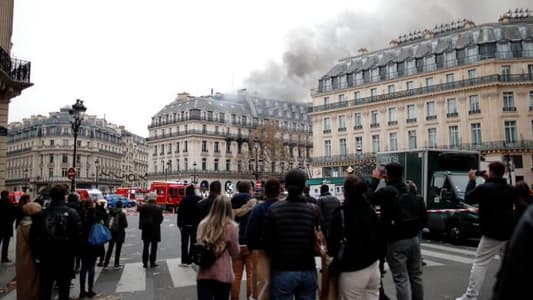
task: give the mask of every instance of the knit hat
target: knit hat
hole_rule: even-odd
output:
[[[35,202],[29,202],[23,206],[22,211],[25,216],[30,216],[35,215],[41,212],[41,206],[39,203]]]

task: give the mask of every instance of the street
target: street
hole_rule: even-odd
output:
[[[136,212],[129,212],[126,242],[123,246],[121,262],[125,267],[119,270],[97,268],[95,290],[99,295],[93,299],[136,299],[140,300],[157,299],[196,299],[195,276],[195,269],[188,267],[179,267],[180,259],[179,234],[176,225],[176,214],[166,214],[162,226],[162,235],[163,241],[159,244],[158,260],[159,267],[143,269],[141,256],[142,245]],[[475,254],[476,241],[470,241],[464,245],[459,246],[447,244],[440,241],[425,240],[422,246],[422,254],[427,265],[423,269],[425,299],[454,299],[462,294],[466,287],[472,261]],[[495,275],[500,263],[498,258],[492,262],[486,277],[479,299],[486,299],[490,297]],[[15,269],[13,265],[9,266],[1,265],[0,270],[1,287],[7,286],[8,280],[15,277]],[[386,272],[384,283],[387,295],[394,300],[394,288],[390,272]],[[12,290],[0,295],[0,299],[8,300],[16,299],[16,291]],[[79,283],[77,278],[71,291],[71,297],[77,299],[79,292]],[[14,250],[15,240],[11,241],[12,254],[11,258],[14,259]],[[245,298],[244,285],[241,285],[241,299]]]

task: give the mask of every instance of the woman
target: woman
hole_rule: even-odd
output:
[[[204,269],[199,269],[197,276],[197,286],[198,300],[213,300],[222,299],[227,300],[230,294],[233,275],[231,260],[232,257],[237,257],[239,253],[238,228],[237,224],[233,220],[233,216],[231,202],[227,197],[220,195],[216,197],[212,207],[207,217],[203,219],[199,225],[197,235],[197,241],[201,243],[214,245],[217,258],[211,267]]]
[[[39,273],[33,256],[29,247],[29,234],[32,223],[31,216],[35,215],[41,212],[41,206],[35,202],[30,202],[22,207],[22,212],[23,216],[20,221],[17,229],[16,248],[16,257],[17,299],[22,300],[38,300],[40,297],[40,286]]]
[[[18,227],[23,217],[24,217],[23,208],[26,204],[30,202],[30,196],[26,194],[25,194],[20,197],[17,207],[15,228],[16,227]]]
[[[109,244],[105,258],[104,267],[108,267],[113,250],[116,244],[115,252],[114,269],[119,269],[123,266],[120,264],[120,257],[122,245],[124,243],[126,234],[125,229],[128,225],[127,219],[125,214],[123,211],[123,205],[121,201],[118,201],[115,208],[110,208],[108,224],[111,232],[112,238]]]
[[[97,223],[97,220],[95,214],[94,202],[91,200],[83,200],[81,203],[81,217],[83,233],[81,249],[81,254],[80,252],[81,260],[80,283],[80,298],[88,297],[92,299],[96,294],[93,289],[95,269],[96,259],[100,256],[102,256],[105,250],[103,245],[96,246],[92,245],[88,242],[91,229],[93,225]],[[88,291],[86,291],[85,286],[87,276],[88,274]]]
[[[344,254],[339,265],[338,292],[338,299],[379,299],[380,276],[379,265],[379,259],[385,255],[386,247],[385,240],[380,228],[380,223],[374,211],[364,196],[367,189],[366,183],[359,176],[348,176],[344,184],[344,192],[345,200],[342,206],[336,209],[333,218],[328,243],[329,255],[335,256],[340,246],[343,231],[346,239]],[[344,216],[340,215],[342,210]]]

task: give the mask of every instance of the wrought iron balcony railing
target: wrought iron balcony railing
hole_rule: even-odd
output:
[[[11,58],[10,56],[4,49],[0,48],[0,70],[6,74],[10,79],[17,82],[30,83],[31,66],[31,62],[22,60],[15,58]]]

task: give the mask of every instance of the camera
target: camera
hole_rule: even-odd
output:
[[[486,170],[482,170],[480,171],[481,170],[476,170],[475,175],[475,176],[479,176],[484,177],[486,176]]]

